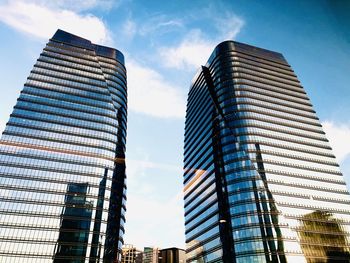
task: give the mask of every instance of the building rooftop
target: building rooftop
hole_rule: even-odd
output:
[[[81,37],[75,35],[60,29],[59,28],[51,39],[53,41],[64,43],[74,46],[87,49],[90,50],[95,51],[97,55],[109,58],[114,59],[120,62],[124,65],[124,55],[118,50],[113,48],[95,44],[94,45],[91,41]]]

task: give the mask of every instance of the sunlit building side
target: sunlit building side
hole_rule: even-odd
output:
[[[155,247],[144,247],[143,256],[142,262],[145,263],[159,263],[159,248]]]
[[[234,262],[239,263],[262,262],[309,262],[349,262],[350,214],[350,196],[343,177],[321,125],[308,97],[292,69],[282,54],[232,41],[227,41],[220,44],[215,48],[206,65],[201,68],[193,79],[188,96],[185,129],[184,164],[184,184],[186,247],[187,262]]]
[[[22,262],[31,263],[62,262],[71,263],[120,262],[124,233],[126,189],[125,180],[125,155],[127,107],[126,73],[123,54],[116,49],[93,44],[89,40],[58,30],[44,48],[28,77],[0,140],[0,263]]]
[[[124,244],[122,248],[122,263],[142,263],[143,253],[143,251],[139,250],[134,246],[130,244]]]

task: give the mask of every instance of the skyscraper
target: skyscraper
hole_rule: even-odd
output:
[[[220,43],[214,50],[207,63],[194,78],[189,91],[185,127],[184,166],[184,188],[187,262],[298,262],[349,262],[350,256],[350,197],[343,178],[319,120],[308,97],[289,64],[282,54],[232,41]]]
[[[126,139],[127,105],[126,73],[123,54],[115,49],[94,44],[87,40],[63,31],[58,30],[43,50],[33,68],[20,95],[0,140],[0,263],[19,262],[33,263],[56,262],[120,262],[123,241],[126,192],[125,179],[125,147]]]

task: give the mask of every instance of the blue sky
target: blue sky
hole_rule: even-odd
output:
[[[127,150],[128,206],[125,242],[139,246],[184,247],[184,239],[182,189],[182,165],[184,122],[186,96],[191,81],[199,66],[205,63],[214,47],[221,41],[231,39],[283,53],[295,71],[306,90],[323,125],[348,183],[350,183],[350,72],[350,32],[350,1],[239,1],[207,1],[203,0],[181,1],[83,0],[0,0],[0,55],[1,59],[0,70],[1,85],[0,110],[0,129],[3,130],[25,80],[43,47],[56,30],[60,28],[87,38],[97,43],[115,47],[125,54],[128,73],[129,104]]]

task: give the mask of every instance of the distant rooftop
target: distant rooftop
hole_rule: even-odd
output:
[[[123,64],[124,64],[124,55],[118,50],[113,48],[95,44],[94,45],[91,41],[62,30],[60,29],[59,28],[51,39],[52,40],[54,41],[63,43],[82,48],[88,49],[96,52],[97,55],[117,60]]]

